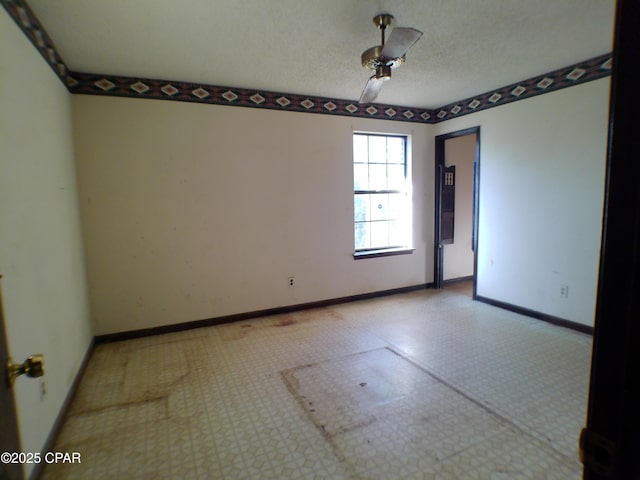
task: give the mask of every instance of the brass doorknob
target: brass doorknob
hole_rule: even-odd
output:
[[[24,374],[32,378],[40,377],[44,375],[44,362],[42,354],[35,354],[30,356],[21,364],[14,364],[10,356],[6,362],[7,378],[10,386],[13,386],[17,377]]]

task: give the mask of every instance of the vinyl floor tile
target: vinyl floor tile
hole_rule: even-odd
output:
[[[82,453],[82,464],[45,466],[44,479],[82,478],[101,479],[390,479],[569,480],[582,478],[577,456],[577,439],[585,417],[592,337],[472,301],[466,284],[438,291],[428,290],[96,346],[54,449]]]

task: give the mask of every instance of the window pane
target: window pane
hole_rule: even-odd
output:
[[[388,174],[388,189],[393,190],[404,190],[405,186],[405,169],[404,165],[398,164],[391,164],[387,166]]]
[[[371,194],[371,220],[387,220],[388,218],[389,205],[388,198],[388,194]]]
[[[402,219],[404,215],[406,208],[406,195],[403,193],[396,194],[389,194],[389,198],[388,219]]]
[[[380,248],[389,246],[389,235],[388,222],[386,221],[371,222],[371,248]]]
[[[387,190],[387,179],[386,164],[369,164],[369,189],[374,190]]]
[[[369,163],[386,163],[386,137],[382,136],[369,136]]]
[[[356,222],[370,220],[370,211],[369,207],[370,203],[370,195],[366,194],[359,194],[354,196],[354,219]]]
[[[360,222],[355,222],[355,250],[370,248],[370,225],[368,222],[364,223]]]
[[[404,144],[404,138],[398,137],[388,137],[387,144],[387,159],[388,163],[404,164],[405,151]]]
[[[389,222],[389,244],[393,246],[407,246],[409,243],[407,237],[407,232],[406,223],[398,220],[394,220]]]
[[[368,169],[368,164],[354,164],[354,190],[369,190]]]
[[[354,140],[354,163],[368,163],[368,137],[364,135],[354,135],[353,142]]]

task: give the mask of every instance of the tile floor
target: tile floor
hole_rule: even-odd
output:
[[[581,479],[581,467],[577,459],[577,437],[584,423],[592,337],[471,301],[468,283],[437,291],[429,290],[97,346],[54,450],[82,452],[82,464],[49,465],[42,476],[47,479],[462,479],[512,480],[533,479]]]

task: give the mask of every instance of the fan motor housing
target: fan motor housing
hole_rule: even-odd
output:
[[[361,58],[362,66],[369,69],[374,70],[381,66],[387,66],[394,69],[401,65],[405,60],[405,56],[393,59],[386,58],[382,55],[383,45],[379,45],[366,50],[362,53]]]

